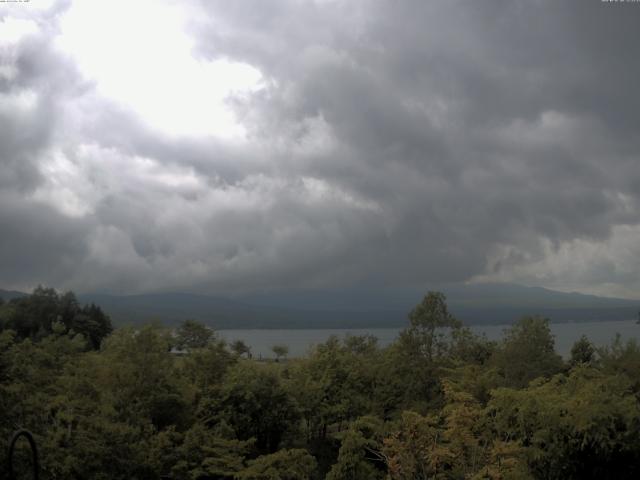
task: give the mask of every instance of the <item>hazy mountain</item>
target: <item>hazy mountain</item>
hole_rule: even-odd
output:
[[[6,290],[0,289],[0,298],[1,298],[6,301],[15,298],[19,298],[27,295],[26,293],[17,291]]]
[[[187,318],[201,320],[219,329],[226,328],[333,328],[392,327],[406,325],[408,313],[429,289],[444,291],[452,314],[468,324],[509,324],[524,315],[542,315],[556,322],[605,321],[636,319],[640,308],[640,301],[601,297],[576,293],[565,293],[537,287],[528,287],[510,284],[480,284],[476,285],[447,285],[421,289],[354,289],[265,293],[257,293],[231,298],[182,293],[164,293],[133,295],[84,294],[77,296],[82,303],[97,303],[110,315],[116,324],[137,324],[152,321],[173,324]],[[7,299],[25,294],[18,292],[0,290],[0,296]]]
[[[508,284],[480,284],[476,285],[448,285],[422,289],[361,289],[259,293],[231,298],[176,293],[122,296],[100,295],[82,295],[80,300],[98,303],[118,322],[136,322],[152,320],[174,323],[186,318],[193,318],[208,322],[218,328],[320,328],[401,326],[406,324],[408,313],[430,288],[445,292],[452,313],[468,324],[510,323],[525,315],[542,315],[558,322],[599,321],[623,320],[636,318],[640,302],[628,300],[554,291],[549,289]]]
[[[272,293],[258,293],[243,297],[243,301],[251,304],[283,307],[308,308],[327,311],[336,310],[352,311],[374,309],[393,310],[402,309],[407,311],[420,301],[426,292],[433,290],[445,293],[448,305],[452,308],[471,308],[475,309],[496,308],[534,309],[538,308],[561,309],[640,307],[640,300],[631,300],[555,291],[540,287],[528,287],[515,284],[489,283],[485,284],[452,284],[427,286],[420,288],[369,288],[338,290],[330,290]]]
[[[458,284],[428,286],[421,289],[414,288],[400,289],[363,289],[274,293],[259,293],[243,298],[246,303],[271,307],[310,309],[331,314],[337,312],[376,312],[376,317],[386,315],[385,323],[404,325],[411,308],[418,303],[428,290],[444,291],[451,312],[467,324],[508,324],[525,315],[541,315],[557,322],[602,321],[636,319],[640,308],[640,301],[581,294],[576,292],[566,293],[539,287],[529,287],[512,284],[478,284],[470,285]]]
[[[111,316],[116,323],[138,323],[152,321],[159,321],[165,323],[173,324],[185,319],[195,319],[205,321],[219,328],[232,326],[237,324],[241,327],[258,326],[268,326],[272,323],[280,324],[288,320],[287,315],[282,313],[279,308],[266,308],[248,305],[224,298],[184,293],[164,293],[160,294],[150,294],[121,296],[102,294],[91,294],[79,295],[79,300],[86,303],[91,302],[98,304]]]
[[[279,306],[255,305],[236,300],[219,297],[180,293],[166,293],[124,296],[97,294],[80,295],[79,300],[84,303],[93,302],[101,306],[112,318],[118,324],[158,321],[169,324],[175,324],[186,318],[201,320],[219,329],[228,328],[338,328],[345,326],[354,327],[397,325],[404,323],[405,314],[380,310],[356,311],[337,310],[329,312],[315,309],[288,308]]]

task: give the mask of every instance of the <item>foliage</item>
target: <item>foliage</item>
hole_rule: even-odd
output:
[[[250,449],[251,442],[244,442],[233,438],[221,429],[211,429],[201,424],[196,423],[190,429],[183,433],[178,432],[173,428],[160,432],[152,438],[150,449],[150,462],[157,474],[168,474],[173,478],[181,480],[204,478],[233,478],[236,474],[244,469],[244,457]]]
[[[624,344],[618,334],[610,346],[598,349],[598,354],[604,371],[610,374],[623,374],[633,381],[633,389],[635,393],[640,393],[640,347],[635,339],[631,339]]]
[[[459,479],[466,478],[481,479],[529,478],[523,455],[523,450],[517,442],[508,439],[504,440],[486,435],[486,415],[480,405],[470,394],[458,390],[451,384],[446,384],[445,389],[446,405],[440,412],[425,417],[410,411],[403,412],[397,430],[384,440],[383,453],[387,459],[389,478],[393,480],[426,479]]]
[[[373,480],[383,478],[383,469],[381,463],[385,461],[381,451],[381,442],[380,433],[382,429],[381,421],[374,417],[363,417],[352,423],[348,430],[341,435],[341,444],[337,460],[327,475],[325,480]]]
[[[249,359],[251,356],[251,350],[249,346],[245,342],[241,340],[234,340],[230,345],[231,350],[237,355],[240,356],[246,355]]]
[[[204,325],[186,321],[173,333],[157,326],[111,330],[108,318],[97,306],[80,307],[72,293],[61,294],[39,287],[32,296],[0,304],[0,438],[8,439],[18,425],[34,432],[41,454],[42,478],[156,479],[165,474],[176,480],[213,478],[235,480],[264,479],[354,480],[465,479],[631,479],[640,476],[640,347],[634,340],[624,343],[618,338],[608,347],[596,350],[585,337],[577,341],[566,364],[556,353],[547,320],[529,316],[508,329],[500,343],[473,334],[449,314],[443,295],[431,291],[410,314],[409,325],[394,344],[381,349],[373,336],[332,337],[303,357],[280,362],[252,360],[243,341],[228,345]],[[0,461],[0,478],[7,477],[6,463]]]
[[[449,335],[451,330],[455,331],[461,328],[461,323],[449,313],[446,303],[446,297],[440,292],[429,292],[423,299],[409,314],[410,326],[401,334],[400,341],[412,354],[432,361],[436,357],[446,354],[451,344]]]
[[[503,379],[504,386],[511,386],[519,388],[524,387],[532,380],[541,376],[549,377],[561,371],[565,367],[561,358],[555,351],[553,336],[550,331],[548,319],[537,317],[524,317],[510,328],[506,330],[502,341],[492,358],[493,364]]]
[[[284,449],[275,453],[261,456],[254,460],[249,461],[248,467],[236,475],[236,480],[309,480],[314,472],[316,465],[315,459],[305,449]]]
[[[527,448],[527,455],[531,470],[536,478],[632,478],[640,473],[637,466],[640,454],[640,407],[630,388],[630,380],[623,376],[609,376],[598,370],[585,366],[575,367],[568,375],[557,375],[548,381],[542,380],[533,383],[525,390],[500,389],[495,392],[488,406],[488,413],[493,431],[499,438],[517,440]]]
[[[203,421],[208,425],[213,425],[223,420],[232,428],[237,438],[241,440],[255,439],[257,451],[271,453],[276,451],[286,434],[297,429],[298,412],[292,398],[284,388],[277,372],[266,365],[259,365],[252,362],[244,361],[230,367],[222,384],[215,394],[203,408]]]
[[[439,446],[439,440],[440,432],[437,417],[424,417],[415,412],[405,411],[402,416],[398,430],[385,440],[383,451],[387,459],[389,476],[393,480],[403,480],[436,478],[444,458],[449,454]]]
[[[175,347],[180,350],[191,350],[205,347],[213,340],[214,332],[204,324],[194,320],[184,320],[175,331]]]
[[[569,365],[573,367],[580,365],[589,365],[596,361],[596,353],[595,348],[591,342],[583,335],[580,339],[575,342],[571,349],[570,356]]]
[[[276,356],[276,360],[279,360],[280,358],[284,358],[288,355],[289,351],[289,350],[288,346],[284,345],[275,345],[271,347],[273,352]]]
[[[83,335],[91,348],[98,349],[103,339],[111,333],[113,329],[109,317],[97,306],[93,304],[80,306],[74,294],[70,292],[59,294],[54,289],[38,286],[30,296],[12,299],[7,303],[0,305],[0,330],[7,329],[13,330],[19,339],[28,338],[35,340],[39,340],[53,333],[54,324],[62,324],[66,332]]]

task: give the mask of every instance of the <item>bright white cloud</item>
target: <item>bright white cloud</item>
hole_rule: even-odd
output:
[[[33,113],[38,99],[37,93],[32,90],[23,90],[13,94],[7,94],[0,92],[0,113],[10,113],[14,115],[19,114],[24,115]]]
[[[60,49],[72,56],[85,76],[95,82],[99,93],[134,111],[150,126],[170,135],[193,136],[212,135],[228,139],[242,139],[245,131],[227,104],[228,96],[245,95],[260,88],[262,76],[258,70],[248,64],[221,59],[214,61],[197,60],[192,54],[192,41],[185,31],[185,12],[171,4],[148,0],[140,0],[126,5],[92,1],[74,2],[61,20],[61,34],[56,41]]]
[[[81,217],[91,213],[95,197],[95,192],[88,183],[81,166],[73,162],[59,150],[49,151],[39,166],[41,173],[47,180],[34,191],[32,195],[33,199],[52,206],[65,215],[72,217]]]
[[[489,257],[487,270],[492,273],[475,276],[473,282],[514,282],[544,286],[563,291],[573,291],[630,298],[638,298],[640,294],[640,282],[637,277],[637,272],[640,265],[640,246],[637,241],[640,236],[640,225],[617,225],[612,228],[611,236],[604,240],[593,240],[578,238],[555,245],[549,239],[540,238],[538,252],[524,250],[514,245],[497,246]]]
[[[0,48],[8,48],[11,44],[15,44],[27,35],[36,33],[38,29],[37,24],[35,21],[28,19],[15,18],[14,16],[8,16],[0,20]]]

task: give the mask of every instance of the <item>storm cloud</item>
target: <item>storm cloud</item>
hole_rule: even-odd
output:
[[[413,286],[444,282],[505,281],[637,298],[640,287],[640,173],[639,84],[640,4],[592,1],[386,2],[292,1],[271,2],[221,1],[166,3],[180,14],[182,39],[189,47],[184,65],[172,45],[143,40],[156,16],[138,17],[139,36],[114,46],[88,42],[89,63],[60,39],[79,38],[67,33],[75,2],[3,4],[0,8],[0,287],[28,288],[40,282],[81,291],[139,292],[177,290],[214,293],[286,288],[369,285]],[[247,85],[225,92],[219,117],[213,117],[207,94],[234,68]],[[143,80],[146,68],[158,73],[157,80],[122,98],[117,94]],[[111,31],[119,32],[118,14],[103,20]],[[194,119],[213,125],[220,118],[220,126],[202,132]],[[148,86],[150,103],[135,103]],[[118,63],[119,56],[134,55],[133,63]],[[95,19],[82,17],[88,34]],[[110,68],[98,69],[103,55]],[[192,93],[204,91],[201,103]]]

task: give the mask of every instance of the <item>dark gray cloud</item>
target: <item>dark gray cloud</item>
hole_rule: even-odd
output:
[[[48,44],[58,33],[55,20],[3,51],[3,62],[19,73],[1,81],[2,111],[0,190],[9,201],[0,206],[4,224],[9,226],[4,241],[0,282],[11,287],[46,281],[75,289],[236,291],[254,289],[359,284],[404,285],[475,280],[502,280],[637,297],[639,257],[640,134],[637,128],[639,63],[635,60],[640,5],[599,2],[300,2],[285,2],[196,2],[181,4],[194,45],[192,54],[204,63],[223,59],[253,65],[263,76],[262,89],[226,99],[247,132],[247,141],[235,142],[213,137],[169,135],[151,127],[131,109],[106,97],[80,73],[72,60]],[[67,4],[41,15],[49,20],[59,18]],[[18,99],[33,92],[37,96],[26,108]]]

